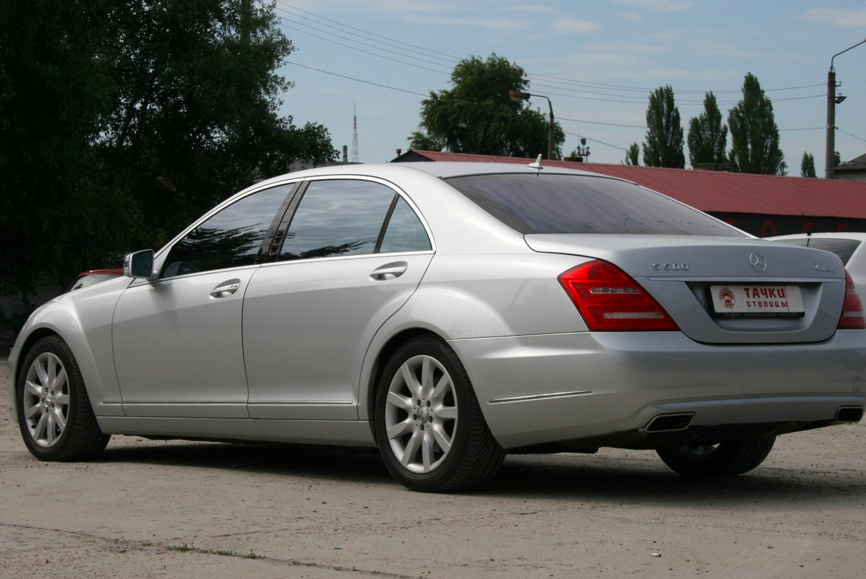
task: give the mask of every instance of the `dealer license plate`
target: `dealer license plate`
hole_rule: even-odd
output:
[[[796,286],[746,285],[714,285],[710,287],[714,311],[720,314],[789,315],[803,314],[805,310],[800,289]]]

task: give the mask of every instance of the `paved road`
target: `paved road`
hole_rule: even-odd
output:
[[[27,453],[14,423],[5,411],[0,418],[0,577],[244,578],[308,577],[313,579],[542,577],[772,577],[799,578],[864,577],[866,568],[866,424],[837,427],[782,437],[767,462],[750,475],[727,480],[691,481],[670,473],[653,453],[604,450],[596,455],[510,456],[494,486],[481,493],[445,496],[410,493],[391,480],[378,456],[358,453],[185,442],[155,442],[133,437],[115,437],[99,462],[70,464],[40,463]],[[0,372],[0,403],[8,409],[4,364]]]

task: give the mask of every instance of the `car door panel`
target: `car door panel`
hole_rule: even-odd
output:
[[[244,301],[244,346],[249,387],[249,415],[254,418],[325,420],[357,420],[359,372],[368,345],[381,325],[405,303],[418,285],[432,258],[432,252],[398,256],[375,254],[355,257],[278,263],[262,267],[252,279]]]
[[[246,409],[247,389],[244,367],[241,323],[244,292],[256,267],[242,269],[224,270],[132,285],[120,298],[114,316],[114,337],[115,363],[123,401],[124,412],[130,416],[150,416],[248,418]]]

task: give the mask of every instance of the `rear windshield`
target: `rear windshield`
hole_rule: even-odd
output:
[[[602,177],[551,174],[545,175],[500,174],[449,178],[447,182],[502,222],[523,234],[548,233],[647,234],[749,237],[743,233],[696,210],[634,184]]]
[[[796,246],[809,247],[831,252],[835,254],[842,260],[843,264],[847,264],[854,252],[861,243],[860,240],[831,238],[810,238],[777,239],[776,241]]]

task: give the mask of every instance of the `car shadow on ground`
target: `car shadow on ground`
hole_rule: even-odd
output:
[[[670,471],[651,453],[638,460],[584,455],[510,455],[493,483],[470,494],[492,497],[543,500],[593,500],[642,504],[675,504],[682,506],[720,508],[727,504],[740,506],[750,500],[762,505],[780,505],[822,503],[845,497],[862,502],[866,495],[866,474],[858,470],[825,471],[804,465],[802,470],[776,467],[769,463],[746,475],[731,478],[701,479],[683,477]],[[144,443],[140,446],[109,447],[99,461],[105,463],[142,463],[187,468],[225,469],[292,477],[312,478],[351,484],[379,484],[399,487],[398,483],[391,477],[376,449],[351,449],[168,441]]]

